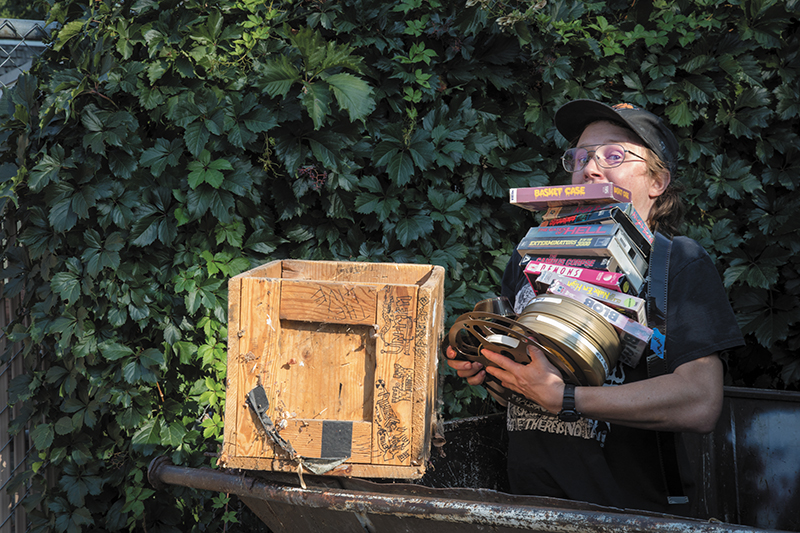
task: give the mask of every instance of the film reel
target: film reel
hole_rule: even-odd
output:
[[[531,360],[527,353],[527,347],[532,341],[518,333],[522,328],[510,318],[487,312],[474,311],[460,316],[450,330],[449,337],[450,345],[465,359],[475,362],[480,362],[485,366],[494,365],[481,354],[481,349],[486,348],[501,354],[521,364],[526,364]],[[504,388],[498,379],[487,373],[483,384],[489,394],[504,407],[511,399],[511,392]]]
[[[460,316],[450,330],[449,337],[450,345],[465,359],[476,362],[480,362],[485,366],[495,366],[481,354],[481,349],[485,348],[505,356],[521,364],[529,364],[528,346],[535,346],[544,352],[545,356],[560,370],[565,381],[575,384],[581,384],[586,381],[576,374],[577,367],[569,362],[560,352],[558,345],[546,337],[512,319],[489,313],[471,312]],[[497,378],[487,374],[484,385],[491,396],[504,406],[510,400],[513,394],[502,386]]]
[[[592,309],[574,300],[558,295],[547,294],[536,297],[523,311],[518,318],[519,323],[527,328],[539,333],[557,344],[559,351],[575,369],[580,385],[601,386],[618,361],[621,347],[618,335],[611,325]]]

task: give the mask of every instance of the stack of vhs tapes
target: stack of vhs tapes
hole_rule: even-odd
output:
[[[646,224],[633,207],[630,192],[611,183],[590,184],[510,189],[510,203],[531,211],[544,211],[542,224],[531,228],[518,246],[520,263],[537,296],[533,303],[544,301],[551,297],[569,298],[600,315],[616,330],[620,340],[619,361],[634,367],[649,343],[652,332],[647,326],[645,303],[641,296],[644,291],[653,236]],[[592,331],[576,331],[575,335],[591,336]]]

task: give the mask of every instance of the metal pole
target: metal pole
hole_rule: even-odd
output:
[[[153,459],[148,472],[148,478],[154,487],[161,488],[171,484],[204,490],[236,494],[238,496],[298,506],[368,514],[390,515],[436,521],[514,528],[523,530],[556,533],[597,532],[632,533],[646,531],[650,533],[732,533],[761,531],[765,530],[722,523],[705,522],[676,518],[540,507],[513,504],[491,503],[428,496],[387,494],[336,489],[303,488],[272,483],[241,474],[234,474],[212,469],[195,469],[171,465],[167,456]]]

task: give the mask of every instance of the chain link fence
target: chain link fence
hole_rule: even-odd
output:
[[[14,422],[24,407],[20,405],[9,406],[9,394],[16,378],[26,373],[21,345],[10,342],[6,335],[6,327],[16,318],[19,307],[20,297],[11,299],[3,298],[0,307],[0,321],[2,327],[0,337],[0,533],[22,533],[28,530],[29,524],[21,503],[30,488],[25,481],[25,473],[30,470],[32,461],[29,428],[14,428]],[[35,57],[44,50],[49,32],[44,21],[0,18],[0,90],[14,85],[21,74],[29,70]],[[15,238],[15,222],[3,218],[4,230],[2,234],[5,239]],[[0,279],[0,287],[7,281]]]
[[[6,88],[13,85],[20,74],[29,70],[33,59],[42,52],[47,45],[45,41],[49,34],[49,30],[45,25],[45,21],[17,19],[0,19],[0,87]]]

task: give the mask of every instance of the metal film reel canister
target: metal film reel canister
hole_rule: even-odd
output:
[[[621,349],[619,337],[615,329],[599,314],[589,307],[568,297],[552,294],[546,294],[535,297],[517,318],[519,323],[546,338],[556,347],[554,352],[545,352],[549,360],[565,374],[565,381],[578,385],[586,385],[597,386],[602,385],[617,363]],[[578,380],[567,379],[570,373]]]

